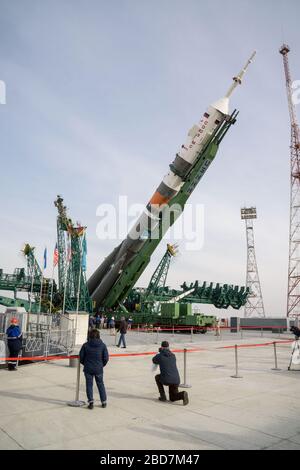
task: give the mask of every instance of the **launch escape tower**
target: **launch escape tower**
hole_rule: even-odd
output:
[[[245,317],[257,316],[260,317],[265,317],[264,307],[258,271],[255,252],[253,220],[257,218],[256,208],[252,207],[253,208],[241,208],[241,219],[245,220],[246,228],[247,250],[247,263],[246,286],[251,291],[245,306]]]
[[[288,45],[284,44],[280,49],[280,54],[282,54],[286,81],[286,85],[291,126],[291,134],[290,157],[291,165],[290,188],[290,220],[289,245],[288,287],[287,298],[287,317],[295,318],[300,316],[300,135],[295,106],[293,101],[292,84],[292,80],[289,66],[288,55],[290,49]]]

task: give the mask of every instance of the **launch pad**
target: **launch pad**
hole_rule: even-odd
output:
[[[198,336],[201,352],[190,353],[187,358],[187,381],[191,386],[189,407],[183,407],[181,403],[162,403],[158,401],[156,385],[151,370],[151,356],[125,357],[112,358],[105,369],[104,378],[108,393],[108,406],[104,411],[96,400],[93,412],[84,408],[71,408],[65,404],[74,398],[77,369],[68,367],[68,360],[64,361],[22,366],[15,375],[4,370],[0,371],[3,380],[0,395],[0,449],[56,449],[119,450],[143,449],[178,450],[183,449],[206,450],[237,449],[300,449],[300,430],[298,416],[294,411],[300,407],[299,388],[300,373],[288,373],[287,368],[290,355],[290,345],[282,345],[278,350],[278,363],[282,371],[272,371],[273,357],[265,347],[240,348],[239,353],[240,372],[243,378],[237,381],[230,377],[234,371],[234,350],[218,348],[234,344],[232,338],[216,342],[208,336]],[[129,345],[126,353],[154,351],[157,347],[153,344]],[[265,342],[273,337],[251,338],[236,341],[243,344]],[[179,371],[183,379],[183,354],[177,353]],[[82,378],[79,399],[85,399],[85,386]],[[172,347],[182,347],[184,343],[169,339]],[[185,342],[186,347],[195,347],[196,343]],[[108,350],[113,354],[115,350],[112,344]]]

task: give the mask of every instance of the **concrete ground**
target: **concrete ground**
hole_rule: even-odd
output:
[[[159,449],[166,450],[195,449],[199,450],[236,449],[300,449],[300,371],[287,371],[291,350],[290,344],[278,344],[278,363],[281,370],[277,371],[271,370],[274,365],[273,345],[238,349],[241,378],[232,378],[235,372],[234,349],[218,349],[227,345],[260,343],[283,339],[271,334],[248,333],[242,338],[238,335],[226,333],[218,340],[211,332],[206,335],[195,335],[191,343],[191,335],[161,334],[159,340],[168,339],[173,348],[201,346],[201,351],[188,354],[187,382],[193,386],[188,391],[190,399],[189,405],[185,407],[180,403],[162,403],[157,400],[158,395],[152,369],[151,356],[112,357],[105,370],[105,380],[108,396],[108,408],[101,409],[97,400],[94,410],[68,407],[65,402],[75,399],[76,369],[69,367],[67,360],[20,366],[17,372],[0,371],[0,449],[125,449]],[[154,351],[158,348],[156,334],[132,333],[127,334],[128,349],[119,349],[114,346],[114,339],[106,332],[101,336],[109,346],[110,353],[123,353]],[[183,380],[183,354],[177,353],[178,366]],[[81,376],[80,399],[86,400],[84,380]],[[95,397],[99,398],[95,388]]]

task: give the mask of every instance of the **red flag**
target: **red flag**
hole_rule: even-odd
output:
[[[58,263],[59,254],[58,251],[57,243],[56,243],[54,251],[53,260],[53,266],[55,267]]]

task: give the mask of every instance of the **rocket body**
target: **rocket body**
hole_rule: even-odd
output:
[[[199,123],[194,125],[189,131],[186,142],[182,145],[176,156],[175,160],[171,163],[169,171],[162,180],[140,216],[128,234],[126,238],[103,262],[88,281],[88,286],[90,294],[97,305],[101,305],[110,288],[116,281],[119,275],[126,267],[143,246],[155,230],[159,222],[159,215],[165,206],[172,203],[172,199],[177,195],[184,183],[186,178],[193,166],[202,150],[211,136],[227,117],[228,113],[228,99],[224,98],[208,108],[202,117]]]
[[[254,53],[249,60],[238,76],[233,79],[234,83],[230,88],[226,96],[210,106],[203,115],[199,123],[194,125],[188,133],[186,141],[181,147],[176,156],[174,161],[170,164],[169,170],[160,183],[140,216],[128,234],[125,240],[107,257],[90,278],[88,282],[89,293],[98,307],[102,304],[105,298],[122,273],[143,247],[147,240],[151,239],[152,235],[155,231],[160,221],[160,214],[167,205],[172,205],[172,200],[178,193],[184,184],[193,167],[198,160],[199,156],[212,136],[225,121],[229,113],[229,97],[237,85],[240,84],[247,67],[251,63],[255,53]],[[204,168],[203,173],[208,169]]]

